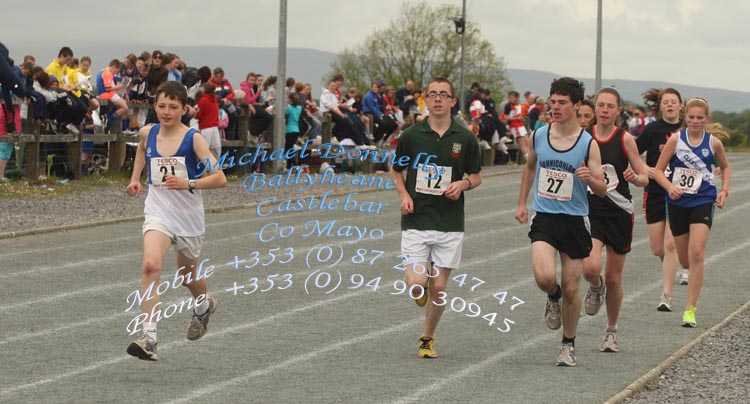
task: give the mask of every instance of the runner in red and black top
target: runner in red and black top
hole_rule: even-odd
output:
[[[592,251],[584,261],[583,275],[591,285],[584,299],[585,310],[588,315],[596,315],[606,298],[607,326],[600,350],[604,352],[618,352],[617,325],[623,297],[622,276],[626,255],[631,249],[634,222],[633,218],[634,208],[628,183],[641,187],[648,185],[648,168],[639,157],[635,140],[625,129],[615,126],[615,122],[621,110],[621,100],[618,90],[607,86],[598,92],[595,101],[596,124],[589,129],[600,149],[607,192],[606,196],[601,197],[589,192],[588,197],[592,244]],[[604,276],[602,276],[602,250],[606,245],[606,264]]]
[[[662,294],[657,310],[662,311],[671,311],[671,292],[678,266],[678,261],[673,237],[666,218],[666,191],[655,181],[651,181],[645,189],[643,203],[648,229],[651,251],[662,260],[663,287]],[[639,153],[646,152],[646,163],[649,168],[649,179],[654,180],[653,170],[669,137],[680,129],[682,122],[681,112],[682,100],[680,93],[671,87],[660,90],[652,89],[643,94],[645,103],[648,108],[657,112],[658,120],[646,126],[636,141]],[[687,271],[684,271],[684,277],[687,284]]]

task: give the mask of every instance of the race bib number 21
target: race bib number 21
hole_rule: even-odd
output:
[[[150,164],[151,182],[154,187],[166,187],[166,174],[173,175],[181,179],[189,179],[185,162],[185,157],[152,157],[150,160]]]

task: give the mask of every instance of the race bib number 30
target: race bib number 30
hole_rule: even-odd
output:
[[[686,193],[691,194],[696,194],[698,191],[702,182],[702,172],[699,170],[691,169],[680,167],[675,167],[672,179],[672,184],[681,189]]]
[[[545,169],[547,168],[540,168],[538,187],[538,195],[546,198],[563,201],[568,201],[572,199],[572,195],[574,182],[574,174],[567,172]]]
[[[452,167],[438,166],[433,164],[427,165],[419,164],[417,170],[416,185],[415,190],[419,193],[435,195],[442,195],[450,184],[452,177]]]
[[[150,160],[150,164],[151,182],[154,187],[166,187],[166,175],[168,174],[173,175],[181,179],[189,179],[184,157],[152,157]]]

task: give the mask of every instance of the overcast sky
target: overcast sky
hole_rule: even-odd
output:
[[[750,92],[750,0],[604,0],[604,28],[603,75],[605,79],[654,80]],[[63,3],[49,0],[2,1],[2,20],[0,38],[16,54],[24,53],[18,47],[44,42],[70,46],[129,41],[138,49],[137,44],[155,44],[166,50],[171,45],[220,45],[262,47],[277,47],[279,0],[223,0],[215,2],[190,0],[171,1],[137,0],[116,3],[69,0]],[[578,77],[595,77],[596,0],[467,0],[468,19],[479,24],[484,38],[492,43],[497,54],[505,57],[508,67],[541,70]],[[304,47],[336,52],[359,43],[376,28],[383,27],[400,12],[402,0],[288,0],[288,47]],[[450,3],[460,7],[461,0],[430,0],[430,3]],[[45,65],[49,56],[37,55]],[[440,24],[452,24],[448,21],[435,21]]]

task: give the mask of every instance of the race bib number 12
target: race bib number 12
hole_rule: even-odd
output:
[[[574,182],[574,174],[567,172],[546,169],[542,167],[540,170],[538,184],[538,195],[546,198],[563,201],[568,201],[572,199],[572,195]]]
[[[416,192],[434,195],[442,195],[450,184],[452,177],[452,167],[439,166],[432,164],[427,165],[419,164],[417,169],[416,186]]]
[[[189,179],[185,162],[185,157],[152,157],[150,160],[150,164],[151,182],[154,187],[166,187],[166,175],[168,174],[173,175],[181,179]]]

